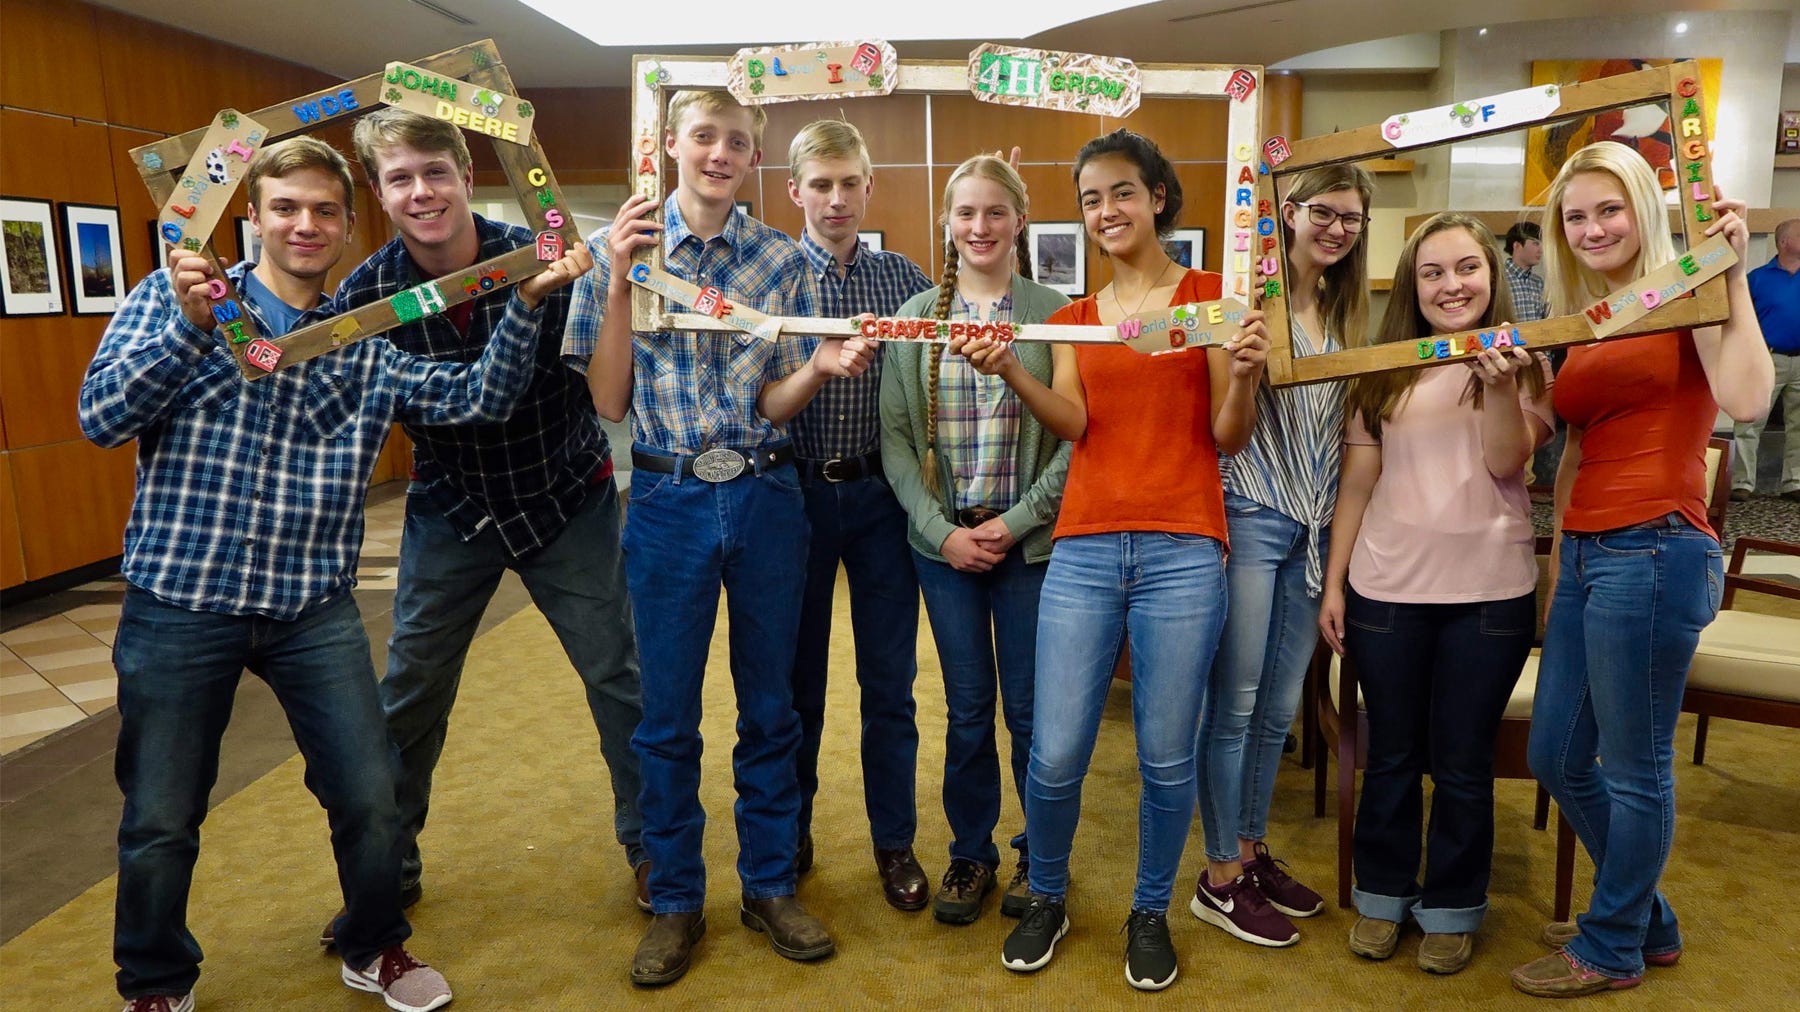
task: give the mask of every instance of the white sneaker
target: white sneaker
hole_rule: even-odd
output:
[[[428,1012],[448,1004],[452,999],[452,993],[444,977],[437,971],[414,958],[399,944],[387,948],[365,968],[360,970],[343,963],[342,981],[353,989],[382,994],[388,1007],[399,1012]]]

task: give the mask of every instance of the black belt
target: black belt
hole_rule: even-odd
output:
[[[795,462],[801,478],[808,481],[817,479],[832,483],[847,482],[881,475],[883,471],[879,452],[871,452],[861,456],[818,460],[797,458]]]
[[[963,527],[972,529],[1001,516],[1001,512],[985,506],[972,506],[958,510],[956,516],[958,524]]]
[[[747,473],[760,475],[762,471],[783,465],[795,459],[792,443],[784,443],[772,448],[762,448],[748,451],[722,447],[713,448],[694,456],[684,455],[667,456],[632,450],[633,468],[660,473],[679,473],[684,476],[692,476],[711,483],[727,482]]]

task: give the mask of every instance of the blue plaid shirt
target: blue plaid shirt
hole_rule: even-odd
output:
[[[398,419],[434,425],[504,418],[525,388],[539,315],[514,298],[489,352],[473,365],[433,362],[401,352],[383,338],[370,338],[251,383],[244,382],[223,332],[203,333],[183,316],[166,269],[139,282],[112,318],[82,384],[79,409],[83,431],[94,443],[110,448],[138,439],[137,491],[126,530],[123,573],[131,583],[172,604],[198,611],[293,620],[311,605],[351,589],[362,536],[367,483],[390,427]],[[247,263],[229,269],[241,305],[265,334],[273,334],[265,315],[241,294]],[[324,299],[294,323],[298,327],[331,317],[341,310],[336,300]]]
[[[676,331],[634,334],[633,427],[636,441],[666,452],[692,454],[717,446],[753,448],[782,438],[782,429],[757,413],[756,401],[763,387],[803,367],[817,347],[818,338],[785,334],[772,343],[746,333]],[[792,239],[734,208],[719,235],[704,241],[688,229],[673,194],[663,204],[665,270],[702,287],[717,286],[728,300],[777,316],[818,317],[818,296],[804,257]],[[598,341],[610,278],[610,252],[604,227],[589,240],[597,267],[576,282],[563,348],[566,363],[584,373]],[[669,312],[690,310],[671,301]]]
[[[1517,267],[1508,256],[1503,262],[1504,269],[1515,311],[1513,322],[1523,323],[1545,319],[1547,315],[1544,281],[1531,270]]]
[[[865,313],[891,317],[908,298],[934,286],[924,272],[905,256],[893,252],[869,250],[861,245],[855,259],[840,275],[838,259],[803,230],[800,243],[820,294],[821,316],[846,318]],[[799,457],[818,460],[858,457],[879,450],[879,401],[881,357],[879,351],[870,367],[861,377],[832,379],[791,422],[791,432]]]
[[[466,542],[494,523],[508,552],[517,559],[549,543],[568,525],[597,480],[611,474],[609,449],[584,379],[563,365],[560,355],[569,302],[567,287],[545,297],[535,360],[528,388],[509,418],[459,426],[408,423],[405,430],[414,443],[413,475],[429,499]],[[384,336],[403,351],[437,361],[464,362],[476,360],[503,319],[511,299],[499,291],[475,298],[464,335],[446,314],[435,314],[386,332]],[[402,240],[396,237],[343,281],[337,296],[347,309],[384,299],[423,281]],[[535,242],[529,229],[475,217],[482,261]]]

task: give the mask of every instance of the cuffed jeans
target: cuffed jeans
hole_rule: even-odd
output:
[[[885,849],[912,847],[916,831],[916,761],[919,741],[913,687],[916,676],[919,591],[907,541],[907,517],[883,478],[875,476],[835,484],[819,478],[803,485],[811,538],[793,674],[793,693],[802,733],[797,769],[801,794],[800,833],[810,833],[825,712],[830,639],[838,568],[841,560],[849,582],[851,620],[860,699],[863,793],[874,847]]]
[[[735,808],[739,852],[737,867],[744,897],[759,899],[793,894],[800,793],[795,769],[801,729],[793,703],[791,679],[805,576],[808,527],[796,471],[790,463],[713,485],[695,477],[635,470],[624,534],[625,561],[643,669],[643,720],[631,741],[642,762],[643,841],[652,866],[648,885],[656,914],[694,912],[703,909],[706,881],[702,850],[706,814],[700,802],[702,688],[723,585],[728,610],[730,667],[738,714],[732,764],[738,798]]]
[[[1023,804],[1028,757],[1032,740],[1035,657],[1040,595],[1048,563],[1027,563],[1016,545],[999,564],[986,573],[966,573],[914,551],[913,556],[944,677],[947,711],[943,804],[952,835],[950,858],[969,860],[995,869],[1000,857],[992,835],[1001,814],[1001,784],[995,727],[996,685],[1011,742],[1010,765],[1015,788]],[[1021,854],[1028,852],[1027,837],[1023,831],[1010,842]]]
[[[1037,643],[1038,656],[1033,733],[1025,801],[1028,832],[1034,847],[1029,873],[1032,893],[1061,898],[1067,891],[1070,854],[1080,814],[1082,785],[1088,770],[1121,641],[1130,637],[1132,714],[1142,784],[1139,805],[1139,855],[1132,909],[1163,912],[1169,904],[1195,806],[1194,736],[1226,607],[1222,544],[1206,535],[1127,532],[1061,538],[1056,542],[1043,587]]]
[[[394,794],[394,757],[378,699],[368,640],[357,606],[349,593],[311,606],[293,621],[195,611],[172,605],[133,585],[127,591],[113,649],[121,726],[114,770],[125,801],[119,832],[119,869],[114,944],[118,990],[125,998],[186,994],[198,979],[202,952],[184,920],[208,797],[217,777],[220,745],[244,668],[267,681],[283,708],[305,764],[304,782],[326,811],[346,912],[337,925],[337,944],[345,962],[361,968],[411,934],[399,903],[400,832]]]
[[[1676,915],[1657,887],[1671,848],[1675,825],[1673,739],[1689,669],[1701,630],[1715,618],[1724,589],[1721,546],[1709,535],[1675,516],[1667,529],[1634,529],[1600,535],[1563,535],[1556,591],[1548,623],[1535,700],[1529,750],[1531,769],[1553,796],[1582,841],[1596,867],[1589,909],[1577,918],[1579,933],[1566,950],[1584,965],[1611,978],[1631,978],[1643,973],[1643,955],[1673,952],[1682,946]]]
[[[1427,933],[1474,933],[1486,913],[1494,837],[1494,747],[1505,708],[1531,648],[1535,627],[1535,592],[1504,600],[1448,604],[1388,602],[1370,599],[1348,587],[1346,598],[1346,649],[1356,669],[1368,716],[1367,762],[1355,824],[1353,899],[1361,915],[1401,923],[1411,915]],[[1423,888],[1418,882],[1423,806],[1422,778],[1428,774],[1433,782],[1431,813],[1425,845]]]
[[[386,675],[380,685],[382,703],[400,759],[398,799],[405,841],[401,871],[403,887],[417,884],[423,871],[418,838],[426,823],[433,774],[444,747],[466,657],[484,611],[508,568],[518,573],[533,602],[552,627],[582,682],[612,783],[614,832],[631,867],[643,862],[640,765],[629,744],[642,714],[637,653],[621,558],[618,494],[610,478],[595,486],[565,527],[549,544],[521,558],[514,558],[492,524],[467,542],[421,490],[409,490]]]
[[[1319,600],[1308,595],[1305,579],[1307,527],[1283,514],[1242,496],[1227,492],[1225,499],[1231,553],[1225,572],[1230,605],[1215,659],[1197,746],[1199,804],[1208,859],[1224,862],[1239,859],[1241,840],[1262,841],[1285,740],[1299,706],[1306,669],[1317,641]],[[1320,533],[1322,555],[1327,534]]]

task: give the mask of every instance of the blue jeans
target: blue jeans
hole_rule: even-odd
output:
[[[1357,672],[1368,715],[1367,765],[1354,825],[1355,902],[1360,914],[1399,923],[1412,916],[1427,933],[1472,933],[1479,930],[1487,909],[1494,836],[1494,747],[1504,711],[1531,647],[1535,629],[1535,591],[1505,600],[1461,603],[1399,603],[1369,599],[1348,587],[1346,597],[1346,648]],[[1422,888],[1418,878],[1424,817],[1422,780],[1429,774],[1433,788]]]
[[[912,847],[916,831],[916,760],[919,740],[912,687],[916,676],[919,592],[907,542],[907,517],[883,478],[871,477],[840,483],[814,480],[804,490],[811,539],[793,675],[793,694],[802,734],[797,766],[801,797],[799,831],[810,833],[825,711],[830,637],[839,560],[847,572],[860,702],[863,791],[874,847],[885,849]]]
[[[269,684],[282,706],[306,766],[304,782],[325,809],[346,912],[337,924],[337,943],[345,962],[360,967],[411,934],[399,903],[400,828],[394,801],[394,758],[379,704],[368,639],[355,601],[348,593],[312,606],[292,621],[201,612],[172,605],[135,586],[128,587],[113,650],[121,722],[114,772],[125,801],[119,832],[119,870],[114,943],[118,990],[125,998],[185,994],[198,980],[202,951],[184,921],[210,791],[216,781],[221,738],[228,723],[241,673],[246,667]]]
[[[987,573],[966,573],[914,551],[913,555],[944,678],[947,712],[943,805],[951,832],[950,856],[997,868],[1000,854],[992,838],[1001,810],[1001,782],[995,729],[996,685],[1011,743],[1010,764],[1015,789],[1022,800],[1032,738],[1036,643],[1040,596],[1048,563],[1027,563],[1016,546]],[[1023,831],[1010,841],[1021,854],[1028,853],[1027,836]]]
[[[1239,840],[1262,841],[1285,740],[1299,705],[1305,672],[1317,641],[1319,600],[1308,595],[1305,579],[1307,528],[1284,514],[1229,492],[1225,498],[1231,554],[1225,572],[1230,604],[1214,663],[1196,752],[1200,810],[1208,859],[1224,862],[1239,858]],[[1324,555],[1326,534],[1320,532],[1320,554]]]
[[[1553,795],[1595,863],[1594,891],[1568,952],[1586,966],[1611,978],[1631,978],[1643,973],[1643,955],[1672,952],[1682,947],[1676,916],[1657,887],[1671,847],[1675,820],[1673,738],[1690,665],[1701,630],[1716,616],[1723,592],[1723,559],[1718,542],[1681,519],[1665,529],[1634,529],[1602,535],[1563,535],[1558,576],[1540,667],[1529,745],[1531,770]]]
[[[506,570],[514,570],[559,639],[581,679],[611,779],[615,835],[632,867],[642,861],[639,764],[629,740],[641,717],[638,663],[619,547],[619,508],[615,485],[608,478],[592,489],[565,528],[546,546],[522,558],[514,558],[492,525],[467,542],[422,492],[409,490],[386,677],[380,683],[381,700],[400,759],[398,800],[405,840],[401,870],[403,886],[418,884],[423,869],[417,838],[426,824],[433,773],[442,753],[466,657],[482,616]]]
[[[738,797],[735,810],[739,852],[737,867],[744,897],[758,899],[793,894],[800,793],[795,769],[801,729],[793,703],[791,676],[805,573],[808,527],[796,471],[790,463],[714,485],[691,476],[634,471],[624,538],[625,561],[643,669],[643,720],[631,741],[642,762],[643,841],[652,866],[649,885],[655,914],[701,911],[707,886],[702,850],[706,814],[700,802],[702,688],[723,584],[728,609],[730,666],[738,713],[732,765]]]
[[[1056,541],[1043,589],[1037,644],[1039,659],[1026,806],[1028,832],[1035,846],[1029,872],[1031,892],[1059,898],[1066,894],[1070,853],[1080,814],[1082,784],[1088,770],[1121,641],[1130,637],[1133,721],[1142,786],[1139,805],[1139,855],[1132,909],[1166,912],[1195,808],[1195,736],[1210,667],[1225,617],[1223,545],[1204,535],[1133,532],[1069,537]]]

